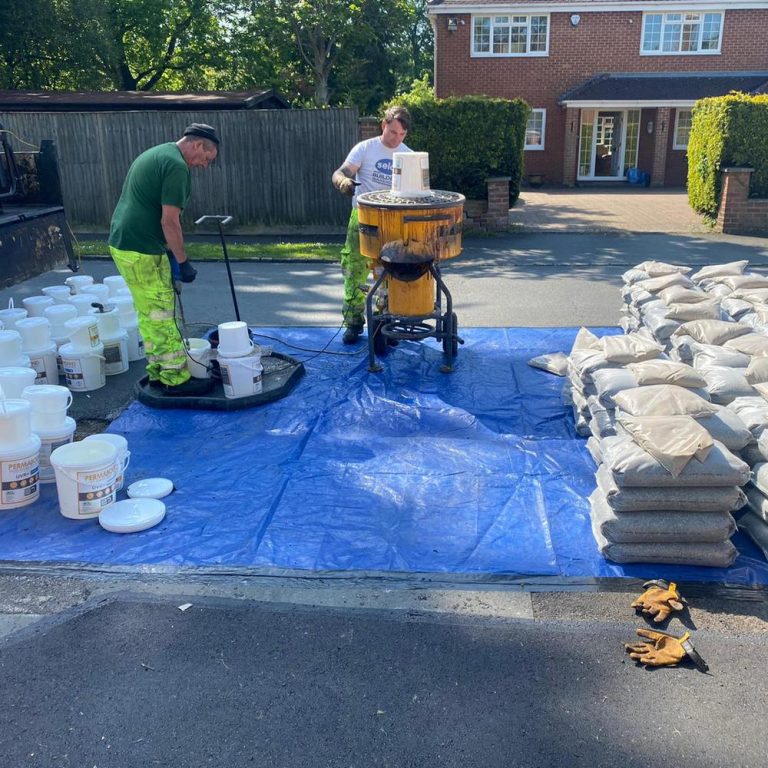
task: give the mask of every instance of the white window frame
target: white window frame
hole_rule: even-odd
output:
[[[543,57],[549,56],[549,46],[551,23],[551,17],[549,13],[523,13],[519,14],[511,12],[505,13],[485,13],[472,16],[471,29],[470,56],[481,58]],[[493,53],[493,40],[494,18],[503,17],[525,16],[527,20],[526,52],[506,53]],[[544,50],[531,52],[530,47],[531,27],[530,20],[534,17],[546,17],[546,41]],[[491,19],[489,51],[475,51],[475,32],[476,24],[479,19]]]
[[[721,54],[723,32],[725,24],[725,10],[693,10],[682,8],[678,10],[644,12],[642,20],[642,32],[640,46],[640,55],[645,56],[698,56],[717,55]],[[700,16],[700,25],[698,46],[702,41],[704,16],[708,14],[720,14],[719,36],[716,49],[704,50],[699,49],[694,51],[665,51],[660,49],[651,51],[645,50],[646,30],[646,21],[649,16],[662,16],[662,22],[659,46],[663,46],[664,32],[667,17],[671,15],[685,16],[687,14],[696,14]]]
[[[678,134],[679,120],[681,112],[686,112],[690,114],[692,120],[692,108],[677,108],[676,111],[675,124],[673,138],[673,150],[687,150],[689,143],[683,144],[678,143]]]
[[[524,150],[529,151],[543,151],[545,148],[546,124],[546,116],[547,110],[544,108],[533,108],[531,111],[531,116],[535,113],[541,113],[541,140],[540,144],[531,145],[525,144]],[[528,128],[526,124],[526,137],[528,132]]]

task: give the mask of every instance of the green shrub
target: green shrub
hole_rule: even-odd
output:
[[[488,177],[510,176],[510,206],[518,198],[523,170],[523,152],[526,126],[530,109],[527,103],[519,99],[511,100],[481,96],[452,97],[437,100],[431,90],[418,82],[410,93],[399,96],[387,105],[399,104],[407,107],[412,116],[412,124],[406,142],[412,150],[429,152],[430,162],[430,185],[435,189],[457,191],[472,199],[484,199],[487,193],[486,181]]]
[[[758,197],[768,197],[768,95],[753,96],[742,93],[733,93],[726,96],[699,100],[694,106],[692,128],[688,146],[688,193],[691,206],[696,210],[713,217],[717,215],[721,194],[721,169],[730,166],[750,166],[756,170],[751,179],[750,195]]]

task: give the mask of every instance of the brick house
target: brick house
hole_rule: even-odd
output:
[[[532,0],[430,0],[428,14],[435,32],[435,91],[439,98],[472,94],[524,99],[533,107],[526,136],[525,158],[526,174],[542,174],[547,183],[571,185],[625,180],[630,168],[649,173],[652,186],[682,186],[687,178],[686,150],[694,101],[702,97],[723,95],[733,90],[755,93],[768,92],[768,0]]]

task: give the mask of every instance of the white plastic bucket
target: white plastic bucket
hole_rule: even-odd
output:
[[[65,279],[64,283],[71,289],[74,294],[79,294],[84,286],[93,284],[93,277],[86,275],[74,275]]]
[[[130,317],[136,314],[135,306],[132,297],[118,294],[110,298],[110,304],[114,306],[118,311],[119,315],[124,316],[128,316]]]
[[[85,317],[78,317],[68,321],[65,324],[65,328],[70,339],[72,349],[77,352],[86,352],[91,351],[100,346],[100,340],[97,320],[93,315]]]
[[[103,345],[99,344],[93,351],[80,351],[73,349],[71,344],[66,344],[60,348],[59,353],[61,360],[67,387],[73,391],[90,391],[103,387],[106,383],[105,360],[103,354]]]
[[[118,491],[123,487],[125,470],[127,470],[130,460],[130,452],[128,446],[128,442],[125,437],[112,433],[101,433],[87,436],[84,440],[99,440],[104,441],[114,446],[117,451],[117,457],[119,469],[119,473],[116,482],[116,490]]]
[[[69,303],[76,308],[78,316],[87,316],[92,308],[92,305],[96,299],[96,296],[85,294],[77,294],[70,297]]]
[[[22,355],[22,339],[20,333],[15,330],[4,330],[0,332],[0,365],[11,365]]]
[[[16,322],[21,319],[27,317],[27,310],[22,308],[15,308],[14,306],[13,299],[10,298],[8,308],[0,310],[0,321],[2,323],[5,330],[14,330]]]
[[[55,305],[64,305],[68,303],[71,293],[69,286],[63,285],[55,285],[53,286],[49,286],[42,288],[42,293],[47,296],[53,299]]]
[[[37,374],[35,370],[30,367],[12,367],[0,367],[0,387],[6,398],[22,398],[24,390],[34,384]]]
[[[21,335],[22,343],[22,351],[28,354],[30,350],[38,350],[49,345],[51,340],[50,322],[45,316],[32,316],[18,321],[16,325],[16,331]]]
[[[50,463],[54,469],[61,515],[73,519],[86,519],[98,516],[100,511],[115,501],[115,482],[120,470],[117,459],[117,449],[109,442],[82,440],[57,447],[50,455]]]
[[[44,310],[44,315],[49,321],[51,325],[50,333],[52,338],[59,338],[67,335],[65,325],[67,321],[77,316],[77,310],[75,306],[68,302],[61,304],[57,304]]]
[[[37,378],[35,382],[39,385],[52,384],[58,384],[59,379],[58,358],[58,349],[55,342],[49,341],[47,346],[38,350],[28,350],[28,354],[30,361],[30,367],[36,371]]]
[[[59,376],[60,378],[64,376],[63,364],[62,364],[60,352],[61,349],[64,345],[69,344],[69,338],[66,336],[59,338],[59,337],[51,339],[57,344],[57,364]]]
[[[12,509],[28,505],[36,501],[39,497],[39,455],[41,444],[40,438],[34,434],[30,434],[27,440],[11,446],[0,446],[0,511]]]
[[[127,340],[128,360],[131,362],[143,359],[145,357],[143,337],[142,338],[137,324],[123,326],[127,334]]]
[[[110,298],[111,297],[115,296],[120,289],[128,287],[125,280],[121,275],[111,275],[103,278],[102,282],[108,289]]]
[[[66,417],[59,426],[51,428],[38,428],[33,430],[41,442],[39,457],[39,478],[41,484],[51,483],[55,482],[55,472],[49,460],[52,452],[63,445],[72,443],[76,426],[75,420],[70,417]]]
[[[3,361],[0,364],[0,368],[10,367],[25,368],[30,368],[30,360],[29,356],[25,354],[20,354],[15,360]]]
[[[246,357],[226,358],[218,357],[225,398],[235,399],[261,393],[263,372],[260,355],[251,355]]]
[[[233,321],[218,324],[218,355],[223,357],[232,358],[242,357],[250,355],[253,350],[253,343],[249,336],[247,324],[241,321]]]
[[[32,434],[30,418],[31,405],[27,400],[14,398],[0,401],[0,446],[3,450],[12,449],[27,442]]]
[[[196,338],[189,338],[186,340],[187,346],[187,367],[192,377],[200,379],[206,379],[210,377],[209,365],[211,357],[211,345],[206,339]]]
[[[132,301],[132,294],[130,288],[126,287],[118,289],[115,294],[115,297],[131,297]]]
[[[108,286],[101,284],[93,283],[95,284],[86,285],[81,288],[80,293],[82,295],[87,295],[92,297],[92,302],[97,302],[104,305],[108,300],[110,293]]]
[[[431,195],[429,173],[429,155],[425,152],[395,152],[393,155],[391,192],[393,196],[412,198],[426,197]]]
[[[103,355],[105,359],[105,374],[108,376],[120,374],[129,370],[128,345],[128,333],[118,327],[117,333],[107,336],[102,336],[102,341],[104,348]]]
[[[72,392],[66,387],[56,385],[44,384],[26,387],[22,392],[22,397],[30,402],[31,410],[31,423],[33,431],[46,430],[61,428],[65,423],[67,410],[72,402]]]
[[[88,314],[96,318],[99,330],[100,340],[103,341],[105,336],[112,336],[116,334],[120,331],[120,316],[116,308],[109,305],[105,305],[105,309],[109,307],[108,311],[101,312],[96,308],[91,309]]]
[[[28,317],[43,317],[45,308],[54,305],[54,300],[49,296],[39,295],[23,298],[22,303],[28,314]]]

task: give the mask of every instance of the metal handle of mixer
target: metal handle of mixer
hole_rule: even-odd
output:
[[[204,224],[209,222],[207,221],[214,221],[222,226],[227,226],[234,218],[230,215],[204,215],[195,221],[195,225],[198,226]]]

